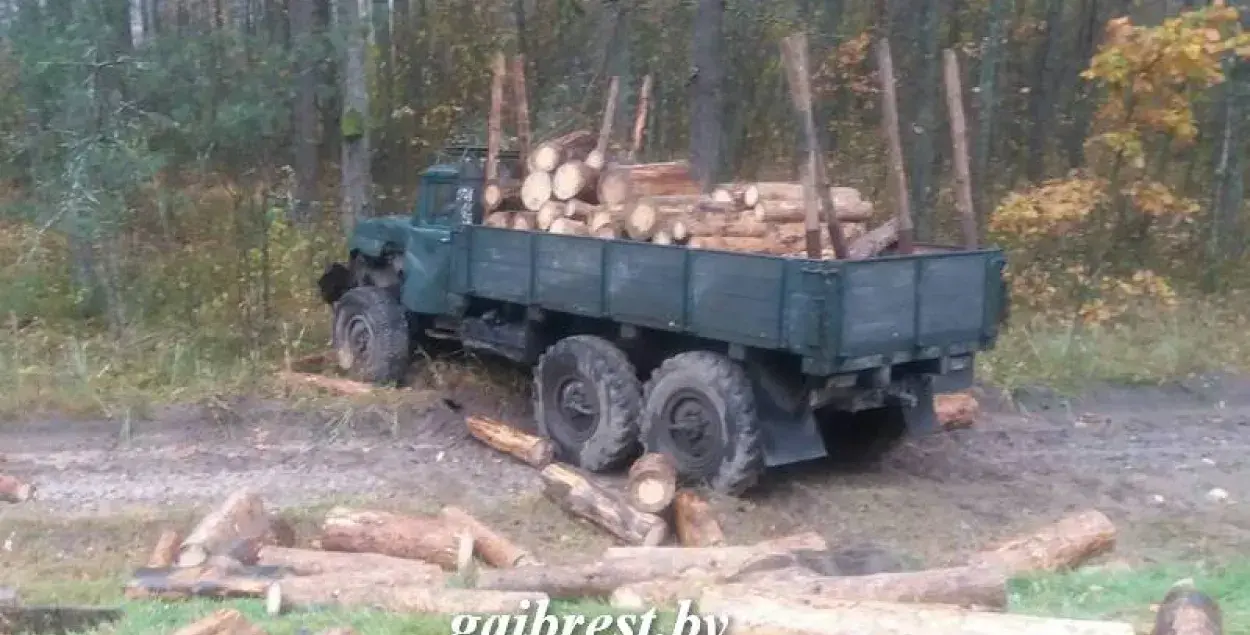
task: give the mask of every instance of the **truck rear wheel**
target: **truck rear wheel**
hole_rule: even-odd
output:
[[[647,451],[667,454],[673,457],[682,480],[708,486],[717,491],[736,496],[753,486],[764,469],[762,441],[759,433],[754,392],[744,369],[726,356],[708,351],[696,351],[676,355],[663,362],[646,384],[641,425],[643,443]]]
[[[344,293],[335,305],[332,335],[339,366],[352,377],[360,381],[379,384],[396,383],[402,380],[410,362],[410,340],[407,320],[403,309],[392,292],[376,286],[363,286],[353,288]]]
[[[609,341],[595,336],[579,335],[566,338],[549,347],[539,360],[534,373],[535,414],[540,432],[553,441],[561,458],[590,471],[600,471],[620,467],[637,452],[638,444],[637,418],[641,409],[642,389],[634,368],[625,354]]]

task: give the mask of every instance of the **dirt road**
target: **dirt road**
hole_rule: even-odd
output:
[[[1107,390],[1068,407],[1033,395],[1021,400],[1024,412],[985,401],[991,411],[977,427],[904,443],[878,468],[848,472],[821,462],[771,472],[765,484],[745,500],[716,500],[731,540],[747,540],[802,528],[820,530],[835,544],[875,543],[917,563],[938,564],[1001,536],[1047,521],[1070,509],[1092,506],[1105,511],[1121,529],[1117,558],[1135,562],[1224,555],[1250,546],[1250,379],[1226,378],[1166,389],[1134,388]],[[485,449],[465,434],[458,415],[437,401],[356,410],[344,404],[300,407],[289,402],[252,400],[170,408],[133,423],[44,419],[0,422],[1,469],[37,483],[40,501],[0,508],[0,519],[74,514],[109,514],[213,501],[242,484],[261,487],[272,506],[297,507],[343,499],[378,498],[390,505],[420,507],[453,502],[476,510],[536,549],[562,542],[567,547],[601,548],[608,540],[571,522],[538,496],[534,471]],[[468,408],[526,421],[524,397],[485,401],[480,395],[455,394]],[[1210,493],[1218,487],[1228,499]]]

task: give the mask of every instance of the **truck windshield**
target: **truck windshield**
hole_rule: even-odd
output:
[[[423,198],[426,205],[425,213],[427,222],[438,225],[453,225],[459,223],[469,224],[473,222],[472,215],[473,211],[474,193],[472,188],[452,182],[434,182],[424,185],[428,190]]]

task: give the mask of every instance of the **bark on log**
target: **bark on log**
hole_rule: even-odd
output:
[[[750,213],[757,221],[772,223],[793,223],[804,222],[806,210],[804,201],[776,200],[763,200],[750,209]],[[872,206],[868,203],[860,201],[847,201],[843,198],[833,197],[835,217],[841,222],[865,222],[871,219],[873,211]],[[822,231],[828,231],[826,226]]]
[[[689,245],[693,248],[745,253],[776,255],[782,255],[791,252],[789,247],[772,238],[731,237],[719,236],[696,236],[691,239]]]
[[[735,579],[747,570],[765,570],[799,565],[793,554],[765,554],[749,553],[740,556],[696,565],[674,559],[648,561],[627,559],[605,560],[587,564],[526,567],[483,571],[477,580],[476,588],[511,591],[539,591],[557,599],[609,597],[615,589],[628,585],[658,579],[688,577],[717,582]]]
[[[385,512],[360,510],[337,507],[328,512],[320,536],[321,549],[357,553],[373,553],[422,560],[438,565],[447,570],[457,570],[458,537],[446,523],[434,518],[402,515]]]
[[[758,585],[785,596],[800,597],[815,595],[831,599],[943,604],[997,611],[1005,610],[1008,604],[1008,576],[1000,568],[968,566],[914,571],[878,573],[865,575],[822,576],[805,569],[767,571],[746,576],[740,581],[745,584]]]
[[[550,172],[544,171],[533,171],[525,177],[522,183],[520,195],[522,204],[525,209],[536,212],[552,198],[552,178]]]
[[[974,425],[980,413],[979,403],[973,396],[966,393],[935,394],[934,403],[937,418],[940,425],[947,430],[965,428]]]
[[[598,184],[598,197],[601,203],[612,205],[621,205],[637,197],[671,195],[686,195],[699,194],[701,189],[693,177],[688,162],[682,161],[610,166],[603,171]]]
[[[28,501],[35,497],[36,490],[35,486],[12,476],[0,474],[0,501],[12,503],[20,503]]]
[[[914,232],[909,191],[902,148],[896,93],[896,85],[890,45],[887,38],[880,38],[877,42],[876,53],[882,100],[882,116],[881,121],[887,141],[891,179],[894,186],[896,202],[896,229],[900,252],[904,254],[912,253],[914,246]]]
[[[548,440],[525,432],[501,422],[481,416],[468,416],[465,421],[466,427],[471,435],[483,443],[499,451],[510,455],[536,468],[542,468],[552,462],[555,453],[553,444]]]
[[[194,597],[223,599],[228,598],[256,598],[265,597],[273,583],[278,579],[280,571],[264,567],[235,567],[235,571],[223,571],[221,566],[211,565],[207,566],[178,567],[159,569],[139,569],[127,583],[124,590],[125,597],[132,599],[185,599]]]
[[[548,229],[549,233],[556,234],[585,236],[589,235],[589,229],[585,223],[564,217],[560,217],[555,220]]]
[[[671,456],[660,453],[646,453],[633,462],[628,472],[627,491],[630,504],[637,510],[648,513],[658,513],[666,509],[672,502],[677,489],[677,473],[676,466]]]
[[[483,188],[482,201],[484,211],[488,214],[500,209],[512,209],[522,206],[521,197],[521,184],[514,182],[506,182],[504,183],[490,183]]]
[[[726,539],[710,505],[693,491],[683,489],[676,492],[673,503],[673,510],[675,530],[681,545],[688,547],[712,547],[725,545]]]
[[[483,222],[483,226],[501,228],[509,228],[513,223],[513,212],[507,211],[496,211],[486,216]]]
[[[573,159],[584,160],[589,152],[594,149],[596,141],[595,135],[587,130],[576,130],[560,137],[539,143],[532,151],[528,165],[530,173],[549,173],[557,169],[560,164]]]
[[[259,494],[249,489],[242,489],[234,492],[202,519],[181,544],[176,562],[178,566],[184,567],[202,565],[215,555],[224,555],[240,551],[240,546],[252,541],[259,542],[269,529],[269,519]]]
[[[498,183],[498,156],[502,140],[502,116],[504,83],[507,72],[506,58],[502,52],[497,52],[492,63],[492,74],[487,129],[487,154],[485,162],[484,177],[486,183]]]
[[[876,228],[868,232],[851,242],[849,249],[849,259],[860,259],[871,258],[879,255],[898,241],[899,235],[897,218],[892,218]]]
[[[297,576],[328,575],[350,575],[354,573],[367,572],[383,577],[395,584],[422,584],[438,586],[443,583],[447,575],[441,567],[423,561],[371,553],[353,553],[270,546],[264,546],[259,553],[262,566],[275,567]]]
[[[536,558],[528,551],[493,530],[461,508],[446,505],[441,511],[442,517],[450,523],[469,531],[474,538],[476,552],[488,565],[498,568],[509,568],[519,566],[527,566],[539,564]]]
[[[1156,613],[1155,622],[1151,635],[1224,635],[1222,612],[1217,602],[1212,597],[1186,584],[1175,585],[1167,592]]]
[[[545,202],[543,204],[536,213],[536,225],[539,230],[548,231],[553,223],[558,219],[564,217],[567,206],[553,199]]]
[[[798,551],[829,551],[828,542],[818,533],[809,531],[765,540],[748,545],[734,545],[701,547],[651,546],[614,546],[605,549],[602,555],[603,559],[612,560],[625,559],[664,562],[675,562],[683,566],[712,566],[717,563],[730,561],[735,562],[762,554]]]
[[[1003,542],[970,558],[968,564],[975,566],[997,566],[1014,575],[1038,571],[1058,571],[1075,568],[1092,558],[1112,550],[1116,540],[1116,527],[1106,516],[1097,510],[1086,510],[1063,517],[1053,524],[1041,528],[1031,534],[1014,538]]]
[[[556,170],[552,178],[552,195],[556,200],[565,201],[576,198],[594,204],[598,203],[597,195],[598,171],[587,163],[579,160],[572,160],[564,163]]]
[[[174,632],[174,635],[266,635],[266,632],[250,622],[236,609],[221,609],[189,625],[183,627]]]
[[[345,607],[375,607],[389,612],[442,614],[451,615],[468,613],[483,614],[512,614],[524,611],[549,598],[541,593],[496,591],[475,589],[435,588],[419,585],[392,585],[367,573],[354,576],[311,576],[284,579],[277,586],[280,597],[279,608],[282,612],[292,608]]]
[[[323,390],[349,396],[372,394],[373,389],[371,385],[347,379],[308,373],[302,373],[290,371],[279,371],[278,378],[283,382],[289,385],[298,385],[311,386]]]
[[[885,632],[895,635],[999,635],[1005,633],[1016,635],[1134,635],[1132,624],[1119,622],[1049,618],[1003,613],[974,611],[946,605],[827,599],[816,596],[785,598],[743,585],[725,585],[703,589],[697,602],[698,613],[714,615],[729,622],[727,633],[734,635],[753,633],[808,633],[814,635],[856,635]]]
[[[777,233],[777,226],[759,221],[753,218],[732,219],[728,222],[710,217],[689,225],[689,230],[692,236],[715,237],[730,237],[763,238],[772,236]],[[803,228],[799,226],[800,234]]]
[[[633,509],[622,497],[598,485],[568,466],[552,462],[540,472],[545,496],[570,513],[594,523],[625,542],[637,545],[659,545],[668,534],[667,523],[660,517]]]
[[[174,566],[183,538],[180,532],[174,529],[164,529],[156,542],[145,566],[149,568],[168,568]]]

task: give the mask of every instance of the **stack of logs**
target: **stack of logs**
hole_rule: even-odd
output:
[[[802,184],[783,182],[733,183],[719,185],[709,194],[703,194],[686,161],[596,166],[596,138],[585,129],[538,144],[527,160],[528,174],[522,182],[490,186],[484,192],[487,226],[715,249],[779,255],[798,255],[804,246],[806,216]],[[862,237],[873,210],[871,203],[863,200],[856,189],[832,186],[831,197],[848,241]]]
[[[627,485],[622,492],[556,460],[550,442],[490,419],[467,417],[470,435],[538,469],[544,495],[566,510],[614,535],[622,545],[610,547],[591,561],[549,565],[460,508],[444,507],[438,514],[412,515],[338,507],[327,513],[311,548],[295,548],[291,528],[268,514],[255,492],[237,492],[205,517],[184,539],[171,530],[161,537],[148,567],[138,570],[126,590],[131,598],[266,597],[269,613],[325,606],[381,608],[392,612],[449,614],[525,614],[550,600],[605,599],[620,611],[681,608],[732,623],[731,632],[783,632],[799,635],[875,632],[886,622],[900,635],[1007,632],[1019,635],[1132,635],[1133,627],[1124,622],[1043,618],[1007,613],[1009,579],[1026,573],[1070,569],[1115,548],[1116,527],[1096,509],[1073,513],[1029,535],[994,544],[962,560],[919,571],[845,572],[837,569],[837,554],[820,534],[808,531],[746,544],[729,544],[708,502],[677,484],[673,463],[663,455],[645,454],[630,467]],[[263,634],[233,610],[222,610],[182,630],[177,635]],[[670,524],[675,526],[679,546],[663,546]],[[1179,603],[1194,595],[1176,594]]]

